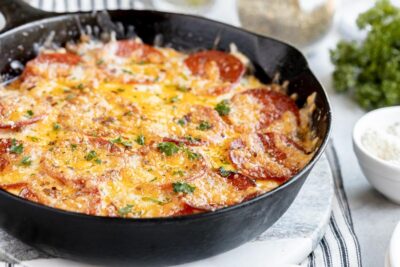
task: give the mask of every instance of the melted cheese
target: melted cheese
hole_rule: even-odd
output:
[[[168,48],[154,48],[159,54],[151,54],[147,62],[137,61],[142,54],[136,52],[127,57],[116,56],[118,42],[104,44],[88,40],[59,51],[46,51],[42,53],[78,53],[82,61],[77,64],[55,61],[34,60],[29,63],[23,76],[0,91],[0,121],[3,126],[0,135],[4,143],[0,159],[0,186],[16,195],[60,209],[96,215],[132,217],[161,217],[213,210],[238,203],[279,186],[283,181],[242,176],[239,180],[219,174],[218,168],[240,172],[230,157],[231,144],[245,133],[230,124],[228,116],[219,116],[214,108],[222,100],[227,100],[251,88],[268,88],[253,76],[247,75],[234,84],[221,80],[217,64],[209,64],[206,77],[193,75],[184,63],[187,55]],[[295,139],[297,143],[309,149],[316,142],[309,128],[309,116],[301,112],[301,128],[297,126],[295,115],[288,111],[270,125],[267,130],[282,133]],[[243,128],[250,131],[257,131],[248,122],[259,120],[260,104],[245,95],[239,105],[232,106],[231,110],[239,109],[235,119],[243,124]],[[308,162],[313,153],[306,154],[283,147],[290,156],[298,170]],[[170,155],[159,148],[161,142],[178,149]],[[287,167],[265,151],[266,162],[273,161],[274,166]],[[213,94],[214,88],[226,86],[231,88],[221,94]],[[243,189],[238,183],[255,183]],[[256,161],[243,164],[257,165],[261,163]]]

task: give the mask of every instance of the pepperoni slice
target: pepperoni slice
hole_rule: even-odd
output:
[[[244,132],[256,132],[265,129],[274,121],[280,119],[285,112],[292,112],[296,117],[298,124],[299,122],[299,110],[294,101],[286,95],[282,93],[264,88],[260,88],[256,89],[251,89],[241,93],[237,94],[231,99],[230,104],[231,109],[228,118],[229,122],[234,126],[237,131]]]
[[[42,157],[40,163],[40,167],[44,173],[63,184],[68,184],[78,188],[93,188],[100,182],[112,179],[119,180],[121,168],[124,168],[126,161],[124,155],[110,153],[110,147],[100,145],[87,138],[84,137],[80,138],[69,139],[58,141],[51,150],[47,151]]]
[[[70,65],[76,65],[81,62],[81,57],[75,54],[71,53],[43,53],[33,60],[39,63],[54,63]]]
[[[17,131],[21,129],[22,128],[35,123],[42,120],[45,116],[46,115],[39,115],[41,116],[36,116],[29,119],[15,122],[11,124],[12,123],[0,123],[0,129],[4,129],[8,130]]]
[[[186,115],[184,117],[187,123],[184,127],[188,136],[194,136],[206,142],[213,143],[219,143],[224,139],[225,135],[225,131],[227,130],[227,126],[223,120],[222,120],[217,111],[209,107],[199,105],[195,105],[190,108],[190,112]]]
[[[7,190],[11,190],[20,189],[26,187],[28,184],[24,182],[18,182],[20,183],[4,184],[0,185],[0,188]]]
[[[208,68],[212,68],[212,62],[215,62],[219,70],[219,76],[222,81],[233,83],[237,82],[241,77],[244,73],[245,69],[244,66],[240,60],[234,56],[227,53],[215,50],[211,50],[209,51],[205,51],[192,54],[184,61],[187,67],[191,70],[192,74],[200,76],[207,76]]]
[[[308,162],[311,155],[305,151],[303,147],[292,139],[282,134],[269,132],[264,134],[258,134],[266,150],[275,160],[289,169],[294,173],[298,171],[303,168],[306,162]]]
[[[123,40],[117,42],[117,48],[116,55],[122,57],[133,57],[136,61],[141,62],[160,63],[163,59],[163,55],[156,49],[148,45],[137,42],[133,40]]]
[[[27,199],[31,201],[37,202],[41,202],[37,194],[32,191],[29,187],[30,186],[26,186],[20,191],[19,196],[23,198]]]
[[[241,190],[245,190],[251,187],[257,186],[256,185],[255,181],[246,176],[243,175],[239,173],[231,173],[227,178],[228,182],[229,182],[233,185],[238,189]]]
[[[200,179],[191,182],[191,185],[195,187],[194,191],[185,195],[182,199],[182,201],[191,207],[202,210],[211,211],[221,208],[239,203],[244,199],[248,192],[244,190],[235,190],[235,186],[230,183],[226,181],[226,178],[220,176],[212,171],[210,171]]]
[[[200,209],[187,205],[189,204],[183,203],[183,205],[182,209],[173,214],[172,216],[180,216],[189,215],[197,213],[203,212],[205,211]]]
[[[286,181],[292,174],[290,170],[275,160],[269,153],[269,147],[266,147],[258,134],[249,134],[244,136],[243,134],[241,138],[233,140],[231,144],[229,155],[232,162],[241,174],[256,179],[270,179],[282,182]]]
[[[75,54],[71,53],[42,53],[37,57],[27,63],[22,76],[23,80],[30,76],[35,75],[48,75],[46,74],[50,69],[56,69],[56,74],[62,74],[64,75],[68,73],[68,68],[76,65],[81,62],[81,57]],[[47,66],[39,67],[43,64],[56,64],[51,67]]]

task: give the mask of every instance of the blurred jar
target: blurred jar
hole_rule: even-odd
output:
[[[242,26],[247,29],[260,34],[270,36],[290,43],[300,48],[304,48],[314,43],[324,36],[330,28],[332,24],[334,13],[334,0],[246,0],[237,0],[240,21]]]
[[[203,14],[207,12],[214,4],[215,0],[153,0],[152,2],[154,7],[159,10],[169,11],[183,13],[199,14]]]

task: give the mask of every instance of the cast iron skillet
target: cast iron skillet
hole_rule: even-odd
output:
[[[57,15],[36,10],[19,1],[11,0],[2,0],[0,7],[8,22],[7,31],[0,36],[0,73],[7,78],[15,77],[21,71],[12,60],[18,60],[23,63],[35,56],[34,43],[41,43],[55,30],[54,42],[61,44],[79,38],[80,32],[86,25],[97,26],[104,30],[116,29],[119,39],[124,35],[121,25],[127,30],[131,24],[144,42],[152,44],[157,34],[161,33],[163,44],[182,50],[189,50],[214,47],[216,38],[220,40],[215,47],[220,50],[229,50],[229,43],[235,43],[239,49],[255,63],[256,75],[265,82],[269,82],[275,73],[279,72],[282,80],[290,81],[289,92],[296,92],[299,96],[298,104],[302,106],[306,97],[313,92],[317,92],[316,104],[317,110],[313,117],[313,124],[321,141],[314,157],[304,169],[289,181],[272,191],[240,204],[208,213],[172,218],[128,219],[90,216],[51,208],[25,200],[0,190],[0,226],[14,236],[51,255],[102,264],[131,265],[166,265],[188,262],[212,256],[237,247],[261,234],[283,215],[293,201],[315,163],[321,155],[327,143],[331,122],[331,113],[326,94],[321,86],[308,67],[306,60],[298,50],[286,44],[270,38],[260,36],[235,27],[198,17],[161,12],[132,10],[126,11],[118,10],[109,12],[111,19],[121,23],[116,25],[104,18],[104,14],[100,16],[89,13],[66,15]]]

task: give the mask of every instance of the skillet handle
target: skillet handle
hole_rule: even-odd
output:
[[[58,15],[60,14],[53,12],[48,12],[31,7],[30,5],[21,0],[1,0],[0,11],[3,15],[5,19],[5,26],[0,30],[0,34],[18,26],[31,22],[35,20],[41,19]]]

